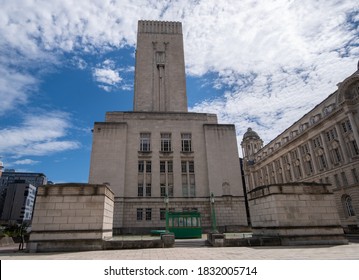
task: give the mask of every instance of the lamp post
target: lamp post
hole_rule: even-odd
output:
[[[169,220],[168,209],[169,199],[167,191],[164,199],[164,200],[166,207],[165,217],[166,219],[166,232],[170,231],[169,230]]]
[[[211,208],[212,224],[212,231],[213,233],[217,233],[218,232],[216,226],[216,217],[214,204],[215,202],[214,194],[212,193],[211,192],[210,199]]]

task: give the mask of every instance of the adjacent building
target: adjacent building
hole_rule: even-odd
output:
[[[43,173],[21,172],[17,172],[14,170],[5,170],[0,178],[0,218],[2,222],[16,221],[20,223],[24,221],[31,221],[33,208],[35,203],[36,191],[39,186],[48,184],[47,177]]]
[[[358,230],[359,220],[359,129],[359,125],[359,70],[338,84],[337,90],[291,126],[265,146],[258,133],[249,128],[243,137],[242,146],[244,161],[244,169],[247,192],[260,186],[296,182],[313,182],[330,184],[336,198],[336,203],[342,225],[346,232]]]
[[[90,167],[89,184],[108,184],[115,194],[114,233],[139,233],[165,227],[165,214],[166,208],[177,211],[195,210],[202,214],[202,228],[211,228],[211,193],[215,198],[215,207],[217,219],[217,225],[225,230],[237,230],[247,225],[246,209],[237,148],[235,127],[231,124],[218,124],[216,114],[187,113],[187,104],[182,27],[181,22],[139,21],[138,27],[135,77],[134,112],[107,112],[105,122],[95,122],[93,133],[93,142]],[[169,203],[165,204],[164,198],[169,196]]]

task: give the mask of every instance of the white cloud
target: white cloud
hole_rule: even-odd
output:
[[[111,85],[115,85],[121,81],[122,79],[119,74],[116,70],[108,69],[102,69],[96,68],[93,73],[95,80],[100,83]]]
[[[37,161],[29,159],[23,159],[21,160],[17,160],[11,163],[11,165],[33,165],[39,163],[39,161]]]
[[[248,126],[253,126],[267,142],[274,137],[308,110],[336,89],[336,84],[354,71],[359,54],[359,36],[358,32],[359,8],[357,1],[319,0],[288,1],[216,0],[198,1],[190,0],[168,1],[140,0],[135,2],[129,0],[115,1],[108,0],[98,1],[51,1],[3,1],[0,12],[1,55],[0,66],[0,96],[5,102],[0,104],[0,112],[13,107],[20,102],[26,102],[29,89],[37,84],[37,79],[24,71],[16,72],[17,66],[34,61],[56,63],[58,53],[77,51],[103,53],[110,49],[135,44],[138,19],[156,19],[182,21],[187,74],[200,76],[210,72],[218,75],[211,85],[224,95],[216,99],[199,102],[191,110],[216,112],[222,122],[236,123],[239,136],[243,134]],[[116,67],[116,63],[112,61],[105,62],[93,69],[93,75],[101,88],[108,91],[118,88],[128,88],[120,74],[125,70]]]
[[[74,141],[60,140],[67,135],[67,131],[70,127],[67,115],[63,113],[51,113],[47,114],[32,116],[26,116],[26,119],[20,127],[14,127],[4,128],[0,130],[0,154],[5,155],[18,157],[27,156],[36,156],[45,155],[68,150],[77,149],[81,146],[78,142]]]

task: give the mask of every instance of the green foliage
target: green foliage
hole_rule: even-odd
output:
[[[12,224],[8,224],[3,227],[2,232],[5,236],[12,237],[19,237],[27,235],[27,230],[28,226],[25,224],[19,224],[16,223]]]

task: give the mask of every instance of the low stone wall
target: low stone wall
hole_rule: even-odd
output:
[[[42,186],[38,188],[30,238],[28,249],[32,251],[59,250],[63,247],[63,250],[90,250],[102,248],[102,240],[112,238],[114,196],[113,192],[105,185],[81,184],[70,183],[68,184],[59,184]]]
[[[259,187],[248,193],[253,233],[253,237],[280,237],[282,245],[332,244],[347,244],[337,211],[333,194],[329,190],[327,185],[314,183],[292,183],[290,184],[279,184]]]

